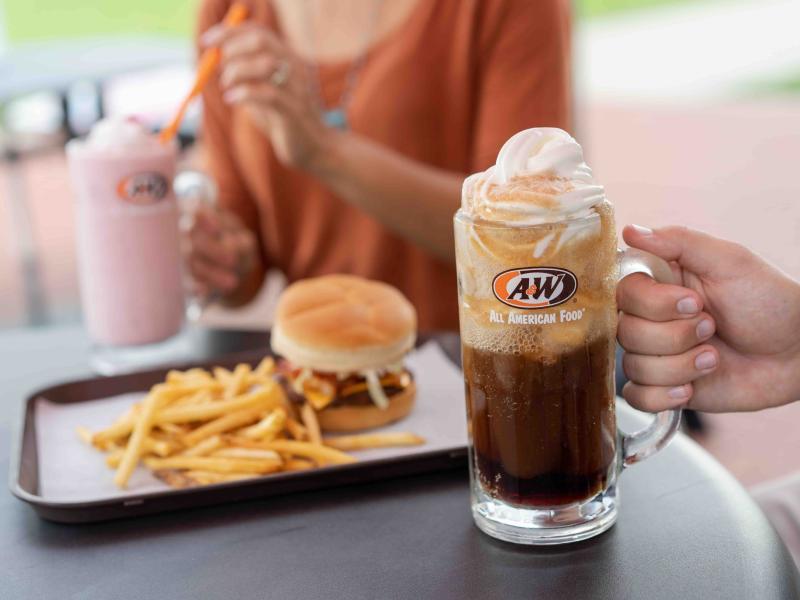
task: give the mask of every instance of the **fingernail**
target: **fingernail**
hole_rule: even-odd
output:
[[[214,41],[218,38],[218,31],[217,27],[212,27],[201,35],[200,38],[201,44],[205,45],[203,46],[213,45]]]
[[[243,95],[243,91],[239,88],[234,88],[227,91],[223,94],[223,98],[225,102],[230,103],[234,103],[241,99]]]
[[[705,339],[709,337],[713,334],[714,330],[714,326],[712,322],[708,319],[702,319],[698,324],[696,328],[696,334],[699,339]]]
[[[700,308],[696,300],[690,296],[686,298],[682,299],[677,302],[677,309],[679,313],[684,314],[694,314],[699,312]]]
[[[631,227],[640,235],[645,236],[649,236],[653,234],[653,230],[647,227],[641,226],[636,224],[632,224]]]
[[[696,369],[703,371],[715,368],[717,365],[717,360],[715,355],[711,352],[706,351],[697,356],[695,360],[695,365]]]
[[[682,386],[674,387],[670,389],[667,393],[670,398],[677,400],[683,400],[688,399],[689,395],[689,390],[688,386],[684,385]]]

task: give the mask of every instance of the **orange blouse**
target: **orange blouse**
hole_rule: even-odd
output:
[[[535,126],[553,126],[568,129],[570,107],[569,0],[419,0],[404,24],[369,50],[347,108],[350,129],[413,159],[465,175],[491,165],[504,141],[518,130]],[[267,139],[248,119],[245,113],[224,103],[217,83],[208,86],[204,94],[203,134],[208,170],[219,184],[221,205],[235,211],[259,237],[265,266],[281,270],[290,280],[336,272],[351,273],[388,282],[402,290],[417,308],[421,330],[458,329],[455,268],[392,232],[368,214],[342,200],[308,174],[280,165]],[[327,106],[336,105],[344,86],[349,64],[320,65],[321,93]],[[199,32],[222,20],[231,0],[205,0],[200,11]],[[251,19],[276,30],[276,19],[268,0],[247,0]]]

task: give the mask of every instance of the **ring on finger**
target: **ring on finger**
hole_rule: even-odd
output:
[[[277,87],[281,87],[287,83],[291,73],[291,67],[287,60],[282,60],[278,62],[277,66],[269,78],[271,84]]]

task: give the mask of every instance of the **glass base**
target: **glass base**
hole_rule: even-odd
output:
[[[615,483],[609,488],[586,501],[560,507],[540,508],[523,508],[510,505],[488,495],[481,489],[473,490],[472,512],[474,520],[479,529],[494,538],[513,543],[529,545],[552,545],[576,542],[588,539],[598,535],[609,529],[616,522],[618,502]]]
[[[188,362],[192,357],[189,328],[185,328],[169,339],[157,343],[135,346],[118,346],[92,345],[89,358],[89,365],[94,372],[106,376],[116,375],[151,368],[170,363]]]

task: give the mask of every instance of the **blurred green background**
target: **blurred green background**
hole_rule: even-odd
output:
[[[191,33],[195,19],[194,12],[200,0],[99,0],[76,2],[69,0],[2,0],[0,4],[4,9],[7,38],[12,43],[16,42],[91,35],[105,35],[123,33],[160,34],[186,36]]]
[[[15,42],[99,34],[130,33],[148,33],[187,36],[192,32],[195,8],[200,0],[95,0],[91,2],[73,2],[69,0],[3,0],[0,5],[4,7],[7,35],[9,42]],[[633,10],[667,4],[686,3],[695,0],[575,0],[578,14],[591,17],[627,10]]]

